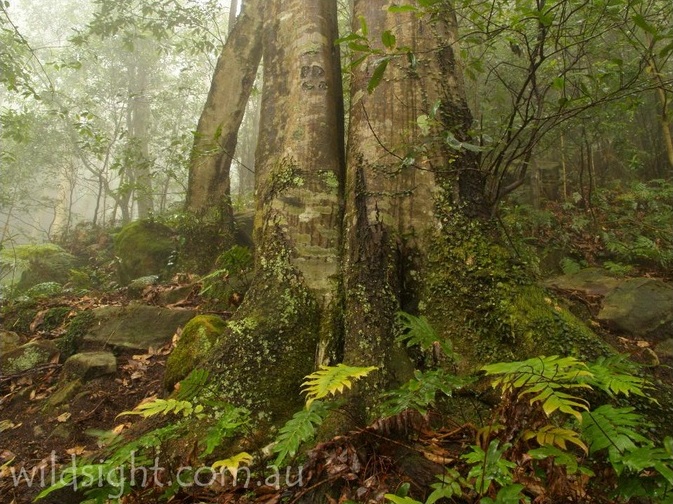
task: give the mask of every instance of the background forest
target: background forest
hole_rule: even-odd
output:
[[[48,502],[239,502],[548,503],[670,502],[673,490],[673,98],[673,4],[662,0],[381,1],[376,0],[151,0],[0,0],[0,502],[27,502],[38,494]],[[122,478],[99,486],[88,476],[159,461],[167,468],[152,485]],[[186,466],[226,472],[235,480],[188,488],[170,478]],[[52,485],[21,486],[15,476],[66,463],[79,460]],[[259,481],[252,489],[235,478],[243,469]],[[283,484],[268,474],[281,468]]]

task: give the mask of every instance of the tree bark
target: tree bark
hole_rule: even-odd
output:
[[[435,206],[442,197],[462,205],[471,213],[483,212],[478,208],[483,202],[483,183],[475,154],[465,151],[451,151],[439,140],[440,132],[449,130],[457,139],[464,140],[472,119],[466,101],[461,74],[453,52],[456,35],[455,19],[450,11],[437,16],[389,12],[392,1],[356,0],[354,8],[355,32],[362,17],[367,21],[370,42],[380,41],[387,30],[395,36],[397,47],[409,47],[416,59],[413,66],[406,57],[394,57],[387,68],[383,79],[370,96],[367,87],[380,60],[377,54],[370,55],[355,71],[352,77],[351,118],[349,133],[345,228],[345,337],[344,360],[350,365],[377,365],[381,371],[359,387],[363,405],[379,392],[402,378],[404,356],[395,355],[394,330],[395,313],[401,309],[412,312],[418,311],[425,272],[423,262],[427,254],[428,236],[441,225],[435,215]],[[428,125],[425,130],[419,124],[425,117]],[[364,420],[364,409],[359,407],[360,420]],[[380,42],[376,48],[385,50]]]
[[[260,0],[249,0],[236,22],[223,48],[217,63],[208,97],[196,130],[190,161],[186,207],[187,211],[211,221],[219,222],[227,233],[233,234],[233,216],[231,208],[229,171],[236,144],[239,129],[262,55],[262,12],[267,3]]]
[[[275,0],[264,5],[267,11],[264,45],[264,79],[261,134],[257,153],[256,210],[255,228],[256,258],[255,278],[242,304],[229,324],[231,330],[224,337],[208,365],[216,370],[218,387],[233,403],[246,405],[266,420],[287,417],[300,403],[300,385],[305,375],[313,371],[319,335],[323,333],[327,342],[334,339],[331,313],[336,301],[336,276],[338,272],[339,226],[341,218],[340,193],[343,168],[343,137],[340,133],[341,107],[340,68],[336,40],[336,8],[331,0]]]

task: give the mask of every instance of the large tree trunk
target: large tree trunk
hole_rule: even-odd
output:
[[[362,397],[371,399],[373,393],[400,379],[400,361],[395,354],[394,331],[395,313],[401,309],[417,313],[426,272],[423,263],[428,251],[429,238],[441,225],[436,216],[435,207],[443,197],[445,204],[458,203],[473,206],[480,205],[483,192],[463,182],[479,174],[476,156],[466,151],[449,151],[439,137],[442,131],[451,131],[455,137],[464,140],[472,119],[466,103],[462,81],[453,52],[456,26],[452,14],[418,17],[416,13],[391,14],[387,8],[393,4],[389,1],[355,0],[356,31],[362,17],[368,22],[370,42],[380,41],[387,30],[396,37],[397,47],[408,47],[417,56],[413,67],[405,56],[392,59],[381,82],[369,96],[366,89],[381,57],[370,55],[355,71],[352,80],[352,104],[349,140],[346,196],[345,315],[345,360],[350,364],[379,366],[381,372],[360,386]],[[459,190],[464,186],[470,189],[463,194]]]
[[[334,44],[336,37],[336,8],[331,0],[275,0],[266,4],[264,55],[263,121],[257,155],[257,208],[255,225],[256,259],[255,279],[209,365],[216,370],[219,387],[228,399],[237,404],[243,404],[270,419],[282,417],[295,410],[301,400],[299,390],[303,377],[313,370],[319,334],[323,333],[327,341],[333,340],[331,314],[336,298],[336,277],[338,270],[340,207],[340,191],[343,167],[343,135],[339,134],[342,114],[338,54]]]

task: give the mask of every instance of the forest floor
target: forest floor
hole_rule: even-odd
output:
[[[143,353],[129,351],[117,352],[117,373],[88,381],[70,403],[65,412],[58,414],[48,407],[50,399],[58,389],[61,364],[54,362],[18,375],[0,377],[0,504],[27,504],[56,477],[56,467],[65,467],[73,460],[96,453],[101,447],[101,434],[111,431],[118,433],[127,429],[140,418],[136,416],[118,416],[123,412],[131,410],[144,399],[164,395],[162,381],[166,359],[174,343]],[[356,438],[364,433],[359,431],[350,439],[343,437],[321,445],[311,456],[312,464],[342,469],[329,473],[338,476],[345,471],[354,471],[353,465],[357,465]],[[425,432],[418,441],[425,446],[422,451],[426,460],[459,457],[459,452],[452,454],[446,445],[459,447],[466,437],[475,435],[470,426],[457,426],[453,431]],[[234,488],[227,497],[222,493],[204,500],[203,494],[198,500],[181,499],[172,502],[281,502],[282,492],[262,486],[244,497]],[[599,327],[595,327],[617,350],[631,355],[636,360],[648,365],[648,343],[612,335]],[[122,297],[105,296],[100,298],[68,299],[74,310],[128,302]],[[654,378],[673,385],[673,361],[654,367]],[[378,446],[379,453],[392,450],[390,457],[398,456],[399,445],[392,443],[385,447]],[[59,335],[58,329],[49,334],[36,331],[31,337],[44,339]],[[380,437],[381,425],[369,434]],[[51,298],[44,301],[45,307],[56,302]],[[422,470],[422,464],[410,470]],[[589,306],[594,300],[584,300]],[[199,308],[195,299],[193,307]]]

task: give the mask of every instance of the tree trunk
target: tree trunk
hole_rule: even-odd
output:
[[[340,192],[343,168],[343,135],[339,134],[342,114],[339,58],[334,43],[336,36],[336,8],[331,0],[275,0],[266,4],[264,51],[265,71],[262,104],[263,121],[257,155],[257,207],[255,224],[256,260],[255,278],[242,304],[229,324],[230,328],[208,365],[216,370],[218,387],[232,401],[264,414],[264,420],[287,416],[300,404],[300,385],[305,375],[312,372],[320,332],[328,342],[334,339],[331,313],[336,301],[336,276],[338,272],[339,226],[341,217]]]
[[[448,188],[452,192],[446,196],[473,214],[483,200],[483,183],[475,155],[466,151],[449,151],[439,139],[440,131],[450,131],[457,139],[466,140],[466,132],[472,121],[454,54],[456,26],[453,14],[419,17],[414,13],[391,14],[387,8],[393,4],[388,1],[356,0],[354,8],[355,30],[359,28],[360,18],[366,19],[370,41],[380,41],[384,32],[389,31],[395,36],[398,47],[409,47],[417,59],[413,67],[406,57],[391,60],[384,78],[371,95],[367,95],[367,87],[381,56],[371,54],[356,70],[352,78],[352,105],[349,138],[345,225],[346,231],[345,278],[345,339],[344,360],[350,365],[377,365],[382,371],[358,387],[362,396],[369,405],[374,394],[402,377],[404,357],[395,354],[394,331],[395,313],[401,309],[412,312],[418,311],[426,271],[423,263],[429,246],[428,238],[440,224],[435,214],[435,205]],[[421,128],[424,119],[428,126]]]
[[[149,150],[150,106],[148,94],[149,83],[148,78],[151,67],[150,61],[155,59],[152,44],[147,40],[136,38],[134,52],[130,55],[129,70],[129,100],[127,112],[128,150],[128,157],[131,165],[129,174],[133,181],[134,195],[138,211],[138,217],[142,219],[149,217],[153,212],[153,202],[150,151]]]
[[[218,59],[207,101],[199,121],[190,158],[189,179],[185,210],[209,221],[220,223],[226,234],[233,235],[233,216],[231,208],[229,172],[237,141],[238,132],[253,85],[262,54],[262,13],[266,3],[261,0],[250,0],[236,22]]]

